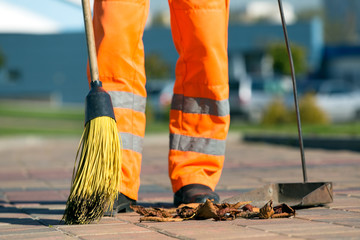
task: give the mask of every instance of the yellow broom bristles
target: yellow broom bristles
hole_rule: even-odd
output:
[[[112,209],[113,203],[117,196],[121,177],[122,147],[120,138],[117,129],[116,122],[111,117],[103,116],[91,120],[86,124],[79,146],[75,161],[72,180],[72,185],[69,197],[67,202],[63,219],[66,224],[86,224],[100,219],[108,208]]]

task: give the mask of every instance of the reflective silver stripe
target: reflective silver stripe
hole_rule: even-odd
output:
[[[131,150],[140,153],[142,153],[143,147],[143,137],[137,136],[129,133],[121,132],[120,135],[122,143],[123,149]]]
[[[129,92],[117,91],[110,91],[108,92],[111,97],[113,107],[118,108],[122,108],[131,109],[135,111],[142,112],[144,113],[145,111],[146,102],[146,98]]]
[[[170,149],[175,150],[184,151],[188,151],[206,154],[210,155],[223,156],[225,153],[225,140],[219,140],[215,139],[207,138],[192,137],[183,135],[175,134],[170,134]]]
[[[187,113],[191,113],[206,114],[218,116],[225,116],[229,115],[230,112],[229,107],[229,103],[228,99],[219,101],[210,99],[208,98],[200,98],[188,97],[184,96],[181,94],[174,94],[172,100],[171,109],[175,110],[179,110],[184,112]]]

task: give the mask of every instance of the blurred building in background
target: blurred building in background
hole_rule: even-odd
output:
[[[86,60],[87,56],[81,8],[78,0],[39,0],[35,1],[19,0],[0,1],[0,69],[0,98],[36,99],[53,102],[58,104],[69,103],[82,103],[88,91],[86,72]],[[289,38],[291,42],[304,48],[306,52],[307,73],[302,75],[302,78],[341,79],[349,80],[360,85],[360,55],[358,38],[360,26],[360,0],[326,0],[324,7],[325,16],[313,16],[305,21],[297,21],[297,11],[285,0],[284,6],[287,13]],[[231,79],[239,79],[251,75],[266,77],[274,75],[273,62],[268,53],[269,46],[274,43],[284,44],[283,30],[279,21],[276,3],[272,3],[261,1],[245,1],[245,5],[232,11],[230,16],[229,37],[229,73]],[[167,11],[156,14],[150,14],[148,25],[144,34],[144,41],[146,56],[155,54],[171,66],[172,72],[170,78],[174,79],[174,70],[178,56],[173,44]],[[332,22],[342,24],[350,29],[349,38],[345,38],[331,42],[327,38],[328,29]],[[339,31],[345,28],[339,26]],[[263,11],[267,8],[272,11]]]
[[[86,66],[86,57],[85,38],[83,33],[83,19],[81,6],[76,1],[66,0],[62,1],[46,0],[29,1],[19,0],[2,0],[0,4],[0,59],[4,59],[0,65],[0,98],[29,99],[52,102],[57,104],[79,102],[79,95],[83,96],[87,91],[84,85],[84,70]]]
[[[62,34],[0,34],[0,46],[5,57],[5,63],[1,70],[0,91],[0,97],[46,98],[62,102],[82,102],[87,91],[86,68],[86,49],[84,33],[64,33]],[[229,53],[230,75],[236,77],[247,73],[268,75],[272,70],[267,61],[266,48],[273,42],[283,42],[283,33],[280,25],[262,23],[258,24],[234,25],[229,27]],[[310,22],[290,25],[288,30],[293,42],[302,45],[309,51],[308,58],[309,65],[315,68],[320,61],[323,44],[321,36],[321,22],[314,20]],[[175,66],[178,56],[172,41],[171,30],[166,27],[152,27],[145,29],[144,40],[146,55],[157,54],[171,65]]]
[[[5,60],[0,72],[0,98],[15,99],[27,99],[51,102],[55,104],[83,102],[88,90],[86,76],[86,61],[87,55],[86,51],[85,38],[83,33],[61,33],[59,34],[0,34],[0,48],[3,53]]]
[[[360,1],[356,0],[345,0],[347,1],[339,0],[327,0],[324,2],[325,20],[327,24],[328,31],[327,41],[331,44],[342,44],[346,43],[351,44],[359,44],[360,38]]]

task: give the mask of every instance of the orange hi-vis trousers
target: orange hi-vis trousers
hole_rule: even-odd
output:
[[[176,67],[176,79],[171,107],[169,128],[170,132],[169,173],[174,193],[186,185],[196,183],[207,185],[214,190],[222,171],[225,149],[225,142],[230,122],[228,96],[228,91],[227,30],[228,26],[229,0],[169,0],[172,33],[175,46],[179,54],[179,58]],[[149,0],[95,0],[93,19],[100,79],[103,83],[103,87],[111,96],[118,128],[123,144],[122,181],[118,191],[131,198],[137,200],[140,183],[140,177],[142,154],[142,144],[145,132],[145,109],[146,101],[144,57],[144,48],[142,40],[143,33],[149,9]]]

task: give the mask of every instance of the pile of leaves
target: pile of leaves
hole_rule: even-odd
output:
[[[140,221],[174,222],[189,220],[196,220],[213,219],[217,221],[229,220],[233,220],[237,218],[257,218],[261,219],[276,218],[285,218],[295,216],[295,210],[286,204],[282,204],[274,207],[271,200],[260,209],[255,207],[250,204],[252,202],[239,202],[235,204],[221,203],[223,204],[216,204],[209,200],[208,200],[204,203],[181,204],[178,208],[165,209],[152,207],[147,208],[137,205],[131,207],[134,211],[141,215]]]

